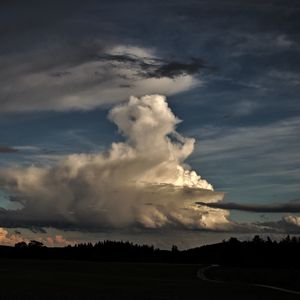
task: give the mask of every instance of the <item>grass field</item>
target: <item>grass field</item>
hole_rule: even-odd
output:
[[[60,261],[16,260],[0,260],[0,278],[1,286],[0,299],[107,299],[232,299],[273,299],[297,299],[298,297],[260,288],[251,287],[247,285],[238,285],[216,284],[202,281],[196,278],[196,273],[199,268],[197,265],[155,264],[111,263]]]
[[[206,275],[210,278],[218,280],[222,280],[232,282],[240,282],[256,284],[260,284],[269,285],[300,291],[300,269],[283,268],[279,269],[271,268],[245,268],[227,267],[223,267],[219,266],[210,269],[206,271]]]

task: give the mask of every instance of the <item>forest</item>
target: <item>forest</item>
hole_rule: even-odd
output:
[[[300,254],[300,238],[295,236],[292,237],[288,236],[278,241],[268,237],[264,239],[257,235],[251,240],[245,241],[241,241],[234,237],[219,243],[189,249],[181,250],[174,244],[170,250],[158,249],[151,245],[140,245],[125,241],[109,241],[111,240],[100,241],[94,244],[90,243],[83,243],[65,247],[47,247],[40,242],[35,240],[30,241],[28,244],[24,242],[17,243],[14,247],[6,246],[0,246],[0,258],[40,259],[49,260],[53,259],[64,260],[98,261],[105,262],[113,261],[116,262],[148,262],[171,263],[188,263],[211,264],[252,267],[300,267],[299,252]]]

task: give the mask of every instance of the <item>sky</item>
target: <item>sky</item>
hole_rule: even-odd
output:
[[[49,246],[106,239],[123,239],[168,248],[174,243],[183,248],[220,241],[231,236],[250,238],[255,234],[269,235],[275,238],[288,234],[300,234],[300,100],[300,41],[299,0],[257,1],[227,0],[145,1],[141,0],[79,1],[16,1],[0,1],[0,244],[11,244],[23,240],[38,239]]]

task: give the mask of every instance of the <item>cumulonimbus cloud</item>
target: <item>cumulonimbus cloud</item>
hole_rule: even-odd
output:
[[[217,230],[232,225],[228,218],[228,211],[195,205],[195,201],[214,202],[222,200],[223,193],[213,191],[212,185],[202,178],[185,163],[186,158],[193,152],[195,140],[181,135],[176,131],[176,126],[180,121],[171,111],[164,96],[152,95],[139,98],[131,97],[128,102],[114,107],[109,114],[109,119],[114,122],[125,139],[125,142],[113,143],[107,153],[89,154],[74,154],[62,159],[57,165],[45,167],[11,168],[0,171],[0,186],[13,195],[12,199],[21,203],[23,208],[16,210],[2,210],[0,214],[0,226],[13,227],[54,227],[64,229],[93,230],[102,230],[106,228],[119,228],[134,227],[151,228],[174,227],[194,229]]]

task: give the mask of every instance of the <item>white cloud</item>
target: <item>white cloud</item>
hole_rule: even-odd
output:
[[[295,226],[300,227],[300,216],[290,215],[288,216],[283,217],[283,220],[287,223]]]
[[[69,245],[73,245],[77,243],[77,241],[71,240],[69,240],[65,238],[61,235],[56,235],[54,236],[49,236],[45,238],[39,238],[38,241],[39,241],[46,245],[50,247],[64,247]]]
[[[56,111],[75,110],[86,110],[105,105],[117,103],[125,100],[132,95],[154,94],[154,93],[170,95],[182,92],[202,83],[191,74],[182,74],[175,77],[156,77],[152,74],[148,76],[147,72],[143,69],[152,65],[158,67],[162,60],[154,54],[154,50],[120,45],[101,51],[93,57],[68,64],[50,63],[48,56],[52,53],[37,53],[38,59],[31,57],[18,57],[0,58],[0,63],[4,68],[8,68],[6,59],[10,61],[9,70],[1,79],[1,89],[0,112],[39,111],[52,110]],[[39,59],[42,55],[46,56],[44,61]]]
[[[77,241],[75,240],[69,240],[64,237],[60,234],[58,234],[53,236],[37,237],[36,240],[43,243],[44,245],[52,247],[63,247],[69,245],[73,245],[77,243]],[[0,245],[13,246],[17,243],[24,242],[28,244],[30,241],[30,239],[20,234],[13,234],[9,233],[9,231],[5,229],[0,227]]]
[[[114,107],[109,113],[109,117],[118,127],[120,132],[125,138],[125,142],[113,143],[111,147],[106,153],[69,155],[54,166],[7,169],[0,171],[0,185],[10,192],[18,195],[24,206],[23,210],[15,211],[7,211],[0,219],[0,223],[12,226],[28,224],[26,226],[49,226],[61,228],[69,228],[95,230],[102,228],[116,228],[138,226],[149,228],[176,227],[219,230],[231,225],[227,211],[197,206],[194,201],[220,201],[223,197],[223,193],[214,192],[212,185],[202,178],[185,164],[186,158],[193,152],[195,140],[181,135],[174,129],[179,122],[168,106],[165,97],[158,95],[152,95],[139,98],[131,97],[129,102]]]
[[[28,242],[28,239],[24,239],[24,238],[18,235],[11,234],[10,235],[8,231],[3,228],[0,227],[0,245],[13,246],[17,243],[20,242],[24,242],[22,241]]]

